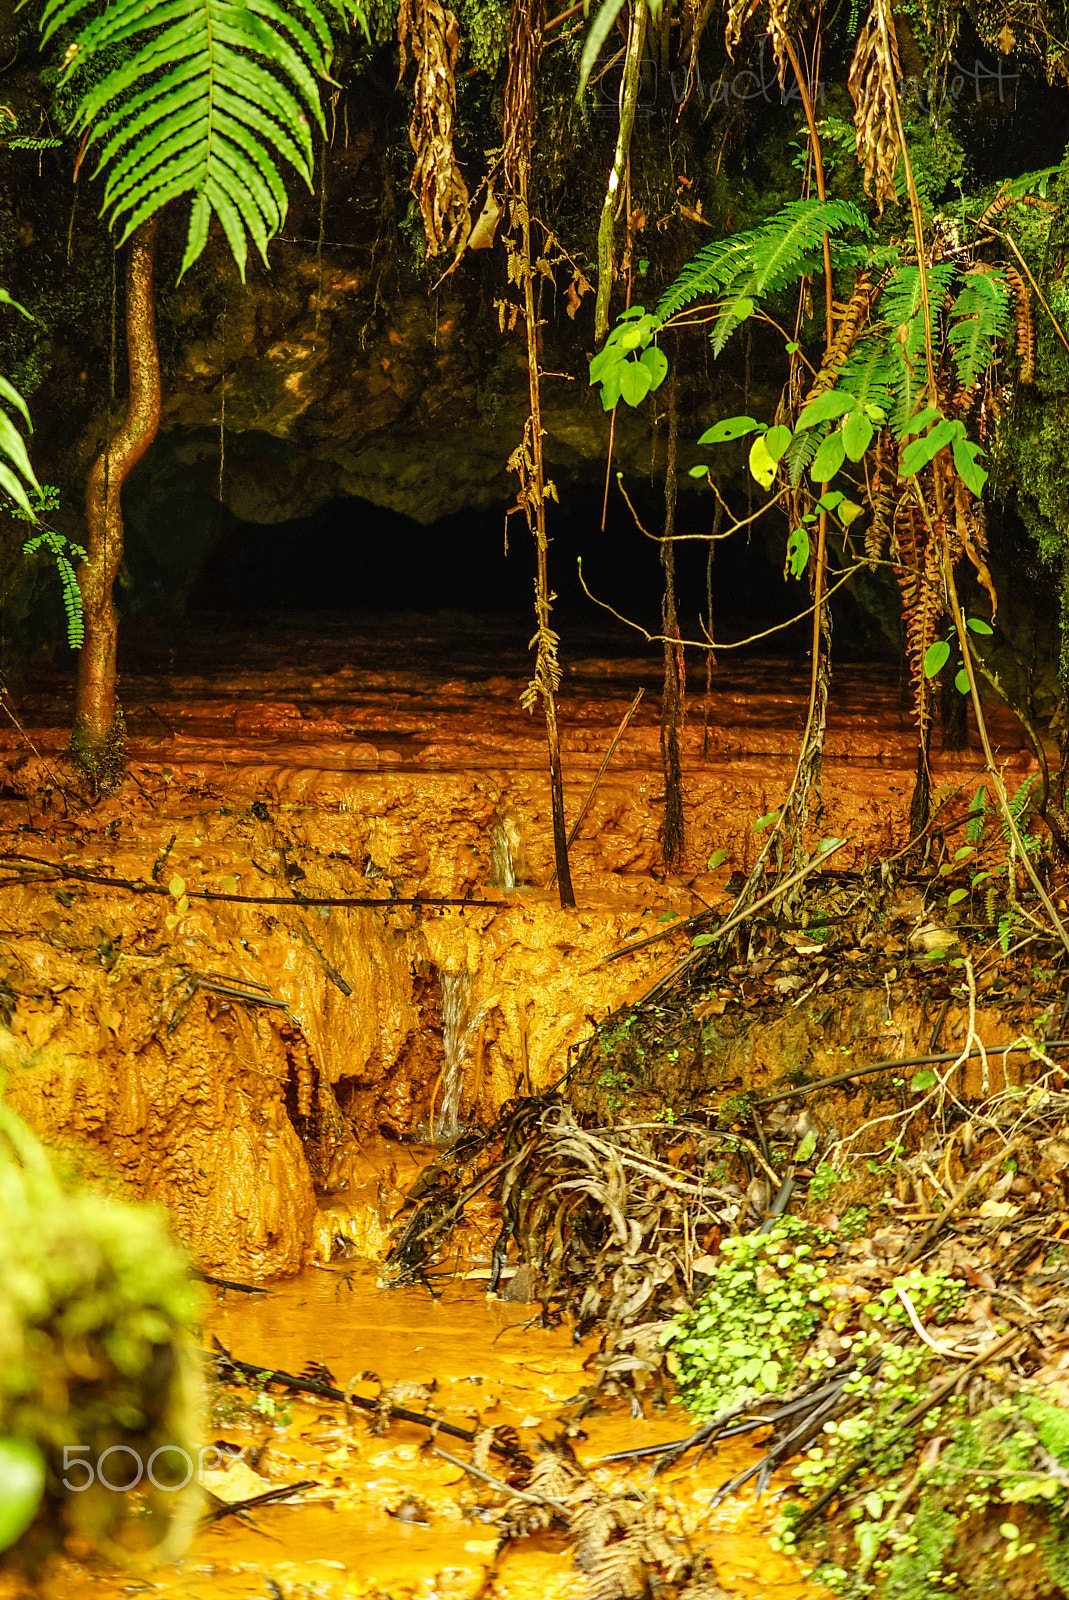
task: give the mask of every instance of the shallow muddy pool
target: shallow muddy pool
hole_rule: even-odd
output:
[[[247,1525],[231,1517],[199,1534],[185,1563],[143,1576],[67,1561],[46,1587],[49,1600],[114,1600],[131,1593],[200,1597],[374,1597],[378,1600],[490,1600],[584,1600],[592,1591],[561,1538],[550,1534],[515,1542],[495,1561],[498,1537],[482,1509],[504,1504],[490,1490],[429,1451],[427,1429],[395,1421],[377,1438],[363,1412],[349,1421],[338,1403],[276,1400],[281,1424],[213,1421],[207,1436],[242,1448],[227,1469],[206,1472],[206,1485],[223,1499],[247,1498],[272,1486],[312,1478],[317,1482],[292,1502],[256,1511]],[[375,1373],[384,1383],[436,1383],[432,1404],[444,1419],[466,1428],[480,1421],[514,1426],[528,1448],[538,1433],[550,1438],[576,1410],[565,1407],[588,1380],[582,1364],[595,1346],[574,1346],[568,1328],[539,1329],[528,1307],[488,1298],[479,1282],[448,1283],[437,1302],[423,1289],[383,1290],[372,1264],[311,1268],[259,1298],[211,1290],[204,1336],[216,1335],[237,1358],[297,1373],[311,1361],[324,1363],[342,1389],[358,1373]],[[724,1589],[741,1600],[815,1600],[826,1591],[805,1582],[799,1564],[769,1547],[775,1495],[756,1503],[745,1495],[708,1512],[716,1486],[754,1458],[754,1444],[735,1441],[698,1467],[677,1469],[658,1480],[657,1494],[671,1525],[708,1549]],[[650,1487],[647,1468],[596,1467],[601,1455],[686,1435],[693,1424],[674,1401],[662,1415],[633,1421],[624,1403],[585,1418],[572,1443],[600,1486]],[[469,1445],[442,1437],[440,1445],[468,1461]],[[355,1384],[357,1393],[374,1396],[378,1385],[370,1377]],[[397,1402],[421,1410],[416,1398]]]

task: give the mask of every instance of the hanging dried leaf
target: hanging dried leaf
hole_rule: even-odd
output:
[[[437,0],[401,0],[398,19],[398,36],[401,54],[400,71],[403,76],[409,49],[417,67],[414,89],[414,108],[408,136],[416,158],[410,189],[419,202],[429,256],[435,256],[443,246],[460,250],[467,241],[472,226],[468,190],[456,160],[453,143],[456,92],[455,69],[459,45],[458,19]]]
[[[895,178],[900,153],[895,113],[897,86],[901,73],[897,41],[889,0],[875,0],[859,36],[847,84],[855,104],[855,132],[858,157],[863,167],[866,192],[874,195],[881,213],[886,201],[897,201]]]
[[[742,29],[757,11],[761,0],[728,0],[725,22],[725,45],[728,55],[733,57],[735,49],[741,40]]]

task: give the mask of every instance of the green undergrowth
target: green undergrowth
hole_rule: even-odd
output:
[[[684,1403],[700,1421],[761,1406],[770,1396],[794,1395],[852,1357],[858,1363],[844,1390],[845,1407],[819,1431],[786,1472],[789,1499],[779,1518],[774,1544],[797,1552],[826,1586],[852,1600],[933,1600],[937,1596],[1053,1595],[1063,1593],[1069,1572],[1069,1410],[1045,1398],[1000,1362],[962,1369],[917,1336],[906,1302],[938,1344],[941,1326],[965,1315],[966,1282],[943,1268],[903,1270],[873,1290],[868,1270],[842,1249],[842,1234],[787,1217],[766,1234],[745,1234],[725,1240],[705,1288],[688,1314],[671,1323],[663,1336]],[[804,1510],[835,1484],[841,1492],[812,1528],[798,1529]],[[955,1368],[965,1373],[939,1404],[923,1407]],[[992,1313],[987,1335],[994,1343],[1007,1326]]]

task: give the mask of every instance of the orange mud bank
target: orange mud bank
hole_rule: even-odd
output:
[[[753,820],[776,806],[788,787],[807,689],[805,670],[770,661],[718,669],[710,702],[691,694],[684,736],[688,864],[666,878],[658,845],[663,800],[654,665],[608,653],[569,660],[560,700],[567,810],[574,818],[636,687],[649,690],[591,804],[571,854],[578,909],[562,912],[551,888],[552,842],[542,723],[520,711],[527,624],[499,633],[470,619],[406,619],[369,624],[281,621],[242,633],[184,632],[182,660],[142,640],[122,679],[132,776],[119,795],[88,805],[65,762],[68,687],[41,673],[12,699],[20,723],[0,739],[0,845],[5,851],[166,890],[161,896],[74,880],[31,881],[35,869],[6,861],[0,900],[0,997],[10,1030],[7,1098],[52,1145],[171,1210],[176,1230],[203,1268],[245,1278],[294,1272],[316,1254],[320,1203],[348,1192],[368,1135],[428,1133],[452,1085],[460,1123],[493,1113],[516,1091],[547,1089],[597,1018],[643,990],[682,947],[677,937],[603,965],[629,934],[657,931],[657,916],[727,903],[725,880],[754,859]],[[904,842],[916,743],[885,667],[842,670],[831,708],[819,833],[851,836],[835,866],[855,866]],[[423,896],[472,897],[466,906],[308,907],[299,898]],[[976,785],[979,762],[973,754],[935,759],[935,787]],[[993,728],[1013,784],[1029,770],[1015,728],[997,720]],[[732,1068],[764,1082],[783,1062],[746,1048]],[[817,1072],[839,1064],[834,1040],[807,1039],[807,1065]],[[200,890],[263,897],[266,905],[189,899]],[[919,1040],[900,1026],[881,1053],[908,1054]],[[728,859],[710,874],[707,859],[723,849]]]
[[[204,1471],[201,1481],[214,1495],[231,1502],[300,1480],[315,1480],[290,1503],[255,1510],[249,1523],[230,1518],[200,1533],[182,1566],[152,1570],[151,1590],[165,1600],[236,1600],[273,1594],[353,1600],[390,1595],[396,1600],[469,1600],[492,1594],[499,1600],[587,1600],[592,1580],[576,1569],[563,1536],[545,1535],[515,1540],[497,1561],[499,1531],[488,1516],[504,1502],[427,1447],[427,1430],[395,1420],[377,1437],[365,1415],[328,1402],[277,1398],[275,1423],[249,1410],[249,1393],[224,1391],[205,1437],[235,1453],[224,1469]],[[436,1384],[432,1405],[448,1422],[512,1427],[528,1451],[567,1422],[561,1411],[589,1379],[582,1365],[591,1348],[575,1346],[567,1329],[539,1330],[523,1307],[489,1300],[476,1283],[451,1283],[436,1303],[421,1289],[381,1291],[368,1266],[349,1271],[308,1269],[261,1300],[215,1293],[204,1326],[238,1357],[296,1373],[312,1359],[327,1366],[341,1386],[370,1368],[383,1384]],[[759,1455],[758,1444],[732,1441],[706,1460],[665,1474],[654,1493],[668,1528],[710,1553],[719,1581],[736,1600],[817,1600],[828,1592],[804,1581],[799,1563],[767,1544],[777,1510],[770,1496],[755,1503],[748,1493],[709,1511],[716,1487]],[[594,1465],[604,1454],[688,1435],[694,1423],[675,1401],[659,1417],[631,1420],[622,1406],[587,1417],[572,1443],[600,1489],[650,1493],[648,1469]],[[132,1575],[93,1562],[58,1561],[37,1590],[42,1600],[78,1600],[130,1591]],[[470,1450],[440,1435],[437,1444],[467,1458]],[[355,1383],[355,1393],[375,1394],[371,1375]],[[413,1393],[399,1404],[423,1405]]]

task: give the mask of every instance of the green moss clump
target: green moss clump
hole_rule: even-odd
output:
[[[35,1521],[4,1560],[31,1569],[73,1533],[115,1556],[132,1557],[152,1549],[166,1560],[180,1554],[196,1514],[195,1487],[197,1416],[194,1349],[190,1334],[200,1303],[182,1254],[170,1239],[162,1213],[109,1198],[89,1189],[64,1190],[43,1148],[15,1114],[0,1104],[0,1401],[0,1436],[35,1446],[45,1461],[46,1487]],[[121,1490],[141,1478],[136,1496]]]

